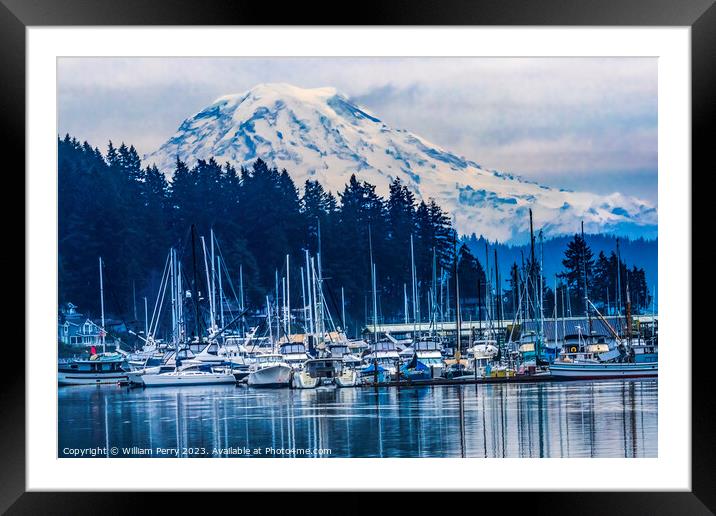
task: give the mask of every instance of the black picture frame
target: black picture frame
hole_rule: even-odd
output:
[[[321,2],[278,4],[242,1],[141,0],[0,0],[1,111],[2,147],[20,157],[15,170],[24,170],[23,149],[25,136],[25,29],[30,26],[95,25],[280,25],[288,24],[369,25],[427,25],[690,26],[692,38],[692,168],[704,174],[716,170],[713,147],[714,122],[716,115],[716,10],[713,0],[516,0],[488,1],[429,0],[362,2],[349,14],[329,19],[316,13],[336,13],[336,5]],[[692,490],[688,492],[544,493],[484,494],[475,506],[487,508],[492,502],[526,510],[554,514],[711,514],[716,512],[716,474],[713,416],[716,404],[708,383],[711,360],[693,360],[692,365]],[[137,497],[157,498],[150,494],[114,493],[25,493],[25,357],[13,351],[12,367],[6,368],[0,394],[0,508],[10,514],[91,513],[136,512],[138,507],[149,507]],[[238,510],[251,506],[245,500],[238,506],[212,498],[210,506]],[[185,496],[162,496],[162,504],[185,503]],[[698,258],[692,258],[692,268],[705,270],[710,264]],[[364,495],[353,493],[343,500],[348,504]],[[692,206],[700,205],[692,195]],[[689,340],[678,345],[691,345]]]

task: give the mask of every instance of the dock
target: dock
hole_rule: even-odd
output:
[[[553,382],[561,380],[546,374],[544,375],[520,375],[509,377],[505,376],[501,377],[486,377],[468,378],[464,377],[455,379],[439,378],[420,380],[393,380],[385,382],[371,383],[356,385],[356,387],[366,387],[370,388],[381,387],[414,387],[444,385],[501,384],[514,383],[524,383]]]

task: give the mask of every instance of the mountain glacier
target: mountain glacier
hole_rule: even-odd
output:
[[[516,176],[484,168],[475,162],[450,152],[407,130],[391,128],[372,113],[332,88],[305,89],[286,84],[261,84],[244,93],[224,96],[182,123],[175,134],[157,150],[144,156],[145,163],[154,163],[170,178],[177,157],[191,166],[198,160],[212,158],[238,166],[248,166],[259,157],[279,169],[286,168],[300,189],[306,179],[319,180],[328,191],[341,192],[352,174],[377,186],[378,193],[386,194],[391,180],[398,178],[413,191],[419,200],[435,199],[441,207],[451,214],[460,233],[482,235],[491,240],[506,242],[523,242],[529,228],[528,208],[532,208],[536,225],[546,236],[575,233],[582,219],[589,233],[614,233],[632,236],[656,237],[657,208],[646,201],[618,193],[604,195],[553,188],[522,179]]]

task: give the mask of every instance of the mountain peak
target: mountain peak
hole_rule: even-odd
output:
[[[656,208],[647,202],[620,194],[605,196],[583,192],[569,192],[522,180],[512,175],[484,169],[475,162],[452,153],[409,131],[391,128],[366,109],[358,105],[332,87],[304,88],[284,83],[262,83],[243,93],[222,96],[206,108],[183,122],[175,134],[156,151],[144,157],[150,163],[154,162],[170,178],[177,157],[191,166],[198,160],[212,158],[238,166],[250,166],[258,157],[275,167],[288,169],[299,188],[308,179],[320,181],[327,190],[341,192],[352,174],[375,185],[379,193],[386,194],[391,181],[398,178],[421,200],[435,199],[442,207],[454,215],[457,228],[461,233],[483,235],[491,240],[512,241],[522,239],[528,230],[528,209],[532,207],[536,222],[549,236],[575,232],[580,219],[585,221],[585,230],[592,233],[615,232],[632,236],[656,236]]]

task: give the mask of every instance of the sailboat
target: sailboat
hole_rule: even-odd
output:
[[[254,387],[286,387],[290,386],[293,373],[293,369],[290,365],[286,363],[284,356],[276,351],[276,341],[272,336],[271,340],[272,348],[270,352],[259,353],[254,356],[254,362],[250,365],[247,380],[248,385]],[[270,333],[272,328],[271,317],[271,306],[267,295],[266,299],[267,325]]]
[[[105,340],[106,335],[104,307],[103,262],[100,256],[99,261],[100,295],[101,303],[101,317],[100,340],[102,348],[102,353],[94,353],[87,359],[75,359],[58,364],[58,385],[84,385],[111,384],[128,381],[129,365],[124,354],[116,352],[107,352]]]
[[[183,308],[180,294],[183,290],[181,284],[181,265],[173,249],[170,253],[170,273],[172,301],[172,320],[174,324],[175,348],[179,351],[175,356],[174,370],[141,375],[142,381],[145,387],[220,384],[236,384],[236,379],[230,368],[219,367],[211,361],[205,362],[196,359],[197,355],[183,363],[181,355],[182,350],[181,335],[182,318]],[[183,344],[186,351],[190,351],[192,346],[202,347],[201,352],[207,351],[208,346],[201,339],[200,316],[195,247],[195,225],[191,226],[193,268],[193,277],[191,297],[194,307],[195,341]],[[214,317],[212,300],[211,311],[212,325],[210,331],[217,333]],[[207,284],[210,289],[212,283],[207,280]]]

